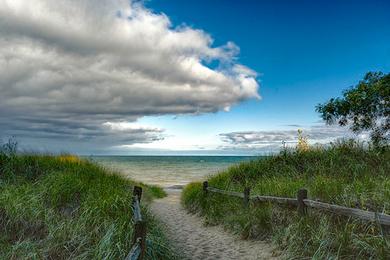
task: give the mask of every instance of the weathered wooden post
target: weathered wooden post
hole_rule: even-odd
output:
[[[203,184],[203,191],[206,196],[208,193],[208,181],[204,181]]]
[[[139,221],[135,223],[134,230],[133,243],[132,241],[133,246],[140,238],[140,249],[141,247],[139,258],[137,259],[141,260],[144,259],[146,252],[146,223],[143,221]]]
[[[300,216],[304,216],[307,212],[307,208],[304,202],[304,199],[307,199],[307,190],[305,189],[300,189],[297,194],[298,208],[298,213]]]
[[[247,186],[244,190],[244,206],[247,208],[249,206],[250,196],[250,188],[248,187]]]
[[[140,254],[138,259],[144,259],[144,258],[146,251],[146,223],[141,219],[140,205],[142,194],[142,187],[136,186],[134,186],[133,193],[133,203],[135,220],[134,230],[134,234],[132,243],[133,245],[139,241],[140,245]],[[138,205],[135,207],[136,203]]]
[[[142,193],[142,187],[136,186],[134,186],[133,193],[134,198],[136,195],[137,197],[139,202],[141,201]]]

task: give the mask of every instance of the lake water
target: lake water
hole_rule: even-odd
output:
[[[93,156],[89,158],[109,169],[117,171],[129,178],[149,184],[153,184],[165,187],[171,187],[177,185],[184,185],[190,182],[204,180],[207,176],[218,173],[220,171],[226,169],[233,164],[254,159],[257,157],[241,156]]]

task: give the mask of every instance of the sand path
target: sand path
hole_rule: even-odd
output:
[[[180,191],[174,190],[168,190],[168,196],[162,199],[156,200],[151,205],[152,212],[162,221],[165,226],[168,237],[171,241],[176,250],[181,251],[182,255],[188,259],[264,259],[278,259],[272,256],[273,246],[267,243],[259,241],[242,240],[235,236],[224,231],[221,227],[215,226],[205,226],[201,218],[195,215],[187,213],[180,205]]]

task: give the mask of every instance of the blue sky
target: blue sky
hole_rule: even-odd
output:
[[[185,23],[194,27],[204,29],[214,38],[217,45],[231,40],[240,47],[240,61],[260,73],[262,102],[248,102],[239,106],[229,117],[255,114],[247,123],[255,119],[266,120],[272,124],[290,124],[309,123],[318,119],[313,108],[317,103],[340,94],[342,90],[356,83],[368,71],[390,71],[390,1],[258,1],[254,0],[238,1],[190,1],[154,0],[146,3],[156,11],[166,13],[175,24]]]
[[[204,132],[216,134],[223,132],[269,130],[292,128],[287,125],[312,125],[321,119],[313,108],[319,103],[340,95],[343,90],[355,84],[369,71],[379,71],[388,72],[390,68],[390,2],[386,1],[258,1],[254,0],[238,1],[191,1],[156,0],[147,2],[147,6],[158,12],[165,12],[175,24],[184,23],[193,27],[202,29],[211,34],[217,45],[231,40],[240,47],[240,62],[257,71],[259,76],[261,100],[250,100],[233,107],[229,113],[223,112],[195,117],[191,116],[154,118],[144,118],[145,122],[161,125],[178,135],[184,132],[196,136]]]
[[[295,142],[297,128],[302,128],[312,142],[326,142],[350,134],[341,129],[325,128],[315,110],[316,105],[341,94],[343,90],[355,84],[369,71],[390,72],[390,1],[259,1],[251,0],[233,1],[203,0],[191,1],[169,0],[129,1],[125,0],[95,2],[90,0],[56,6],[50,0],[38,0],[32,4],[17,0],[7,4],[0,4],[0,15],[7,17],[7,23],[0,22],[0,31],[9,40],[0,42],[0,62],[6,64],[0,72],[3,77],[0,87],[4,94],[0,101],[0,137],[4,139],[12,135],[28,149],[40,148],[47,151],[66,151],[84,154],[255,154],[278,150],[283,140]],[[256,98],[256,88],[261,99]]]

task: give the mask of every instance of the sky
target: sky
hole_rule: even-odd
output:
[[[356,84],[369,71],[390,72],[390,1],[257,1],[253,0],[231,1],[189,1],[167,0],[131,1],[116,0],[112,1],[73,0],[61,1],[38,0],[31,2],[19,0],[0,0],[0,136],[4,141],[13,136],[23,149],[53,152],[70,152],[80,154],[216,154],[261,154],[276,151],[282,146],[282,141],[293,144],[297,141],[297,130],[301,128],[311,143],[326,143],[339,138],[356,137],[345,128],[326,126],[315,111],[315,106],[341,94],[346,89]]]

